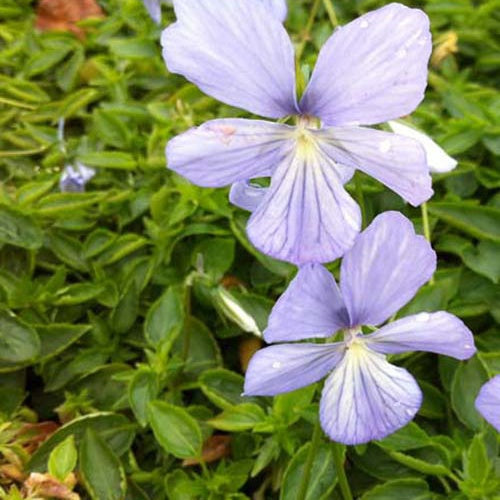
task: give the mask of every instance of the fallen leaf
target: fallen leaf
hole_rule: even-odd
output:
[[[206,440],[203,446],[202,453],[202,458],[205,463],[211,463],[229,455],[230,451],[230,446],[231,436],[227,435],[213,435]],[[200,464],[200,460],[196,458],[187,458],[182,463],[183,466],[191,466]]]
[[[16,438],[22,441],[22,445],[29,454],[33,453],[37,449],[39,445],[51,436],[59,427],[58,423],[51,421],[47,421],[34,424],[28,423],[25,424],[17,431]]]
[[[2,477],[18,482],[22,482],[24,479],[24,473],[19,468],[19,467],[13,464],[6,464],[1,466],[0,467],[0,482]]]
[[[48,474],[32,473],[30,475],[23,485],[25,490],[28,495],[35,495],[63,500],[80,500],[80,496],[76,493],[71,491],[64,483],[62,483]]]
[[[86,32],[76,24],[80,21],[92,17],[105,17],[101,8],[96,2],[96,0],[41,0],[38,5],[36,13],[36,27],[43,31],[70,31],[80,38],[84,38]]]

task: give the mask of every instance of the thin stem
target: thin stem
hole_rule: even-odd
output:
[[[452,492],[452,490],[446,479],[447,478],[445,478],[441,476],[437,476],[438,480],[440,481],[444,488],[447,495],[451,494]]]
[[[422,221],[423,225],[424,235],[428,242],[431,243],[431,231],[429,221],[427,204],[424,202],[421,206]],[[429,282],[432,286],[434,283],[434,277],[431,277],[431,278]]]
[[[304,31],[302,35],[302,39],[297,49],[296,54],[296,59],[300,68],[300,61],[311,31],[321,0],[315,0],[311,9],[309,18]]]
[[[189,327],[184,330],[183,346],[182,353],[182,359],[185,365],[187,361],[189,354],[191,339],[191,328]],[[191,284],[188,279],[188,283],[186,283],[185,292],[185,313],[187,318],[189,318],[191,314]]]
[[[321,429],[319,419],[316,422],[313,432],[311,440],[311,444],[305,465],[303,474],[297,498],[297,500],[305,500],[307,493],[311,471],[314,459],[317,454],[317,449],[321,441]]]
[[[339,482],[339,486],[344,500],[353,500],[353,498],[347,478],[344,467],[344,446],[338,443],[333,442],[334,459],[335,465],[338,478]]]
[[[335,10],[331,1],[332,0],[323,0],[323,4],[326,10],[329,17],[330,21],[333,26],[333,27],[337,27],[339,24],[338,19],[336,15]]]
[[[361,179],[358,173],[355,177],[355,184],[356,194],[357,200],[361,210],[362,220],[362,226],[363,230],[366,227],[367,219],[365,201],[361,180]]]

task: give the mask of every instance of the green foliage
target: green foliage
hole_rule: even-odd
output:
[[[23,485],[3,473],[13,465],[24,472],[48,473],[62,483],[77,472],[80,479],[75,489],[82,499],[170,500],[296,499],[304,474],[321,391],[315,386],[273,398],[242,397],[245,360],[260,341],[254,337],[265,329],[270,308],[294,276],[295,267],[262,255],[251,246],[244,232],[248,214],[228,204],[227,189],[201,189],[165,169],[164,147],[169,138],[209,119],[248,115],[209,98],[181,77],[168,73],[160,55],[160,30],[149,18],[140,0],[99,0],[107,17],[82,22],[88,33],[83,40],[64,32],[34,31],[34,0],[2,0],[0,7],[0,413],[0,499],[21,500]],[[413,0],[404,3],[424,9],[430,15],[435,42],[426,99],[410,119],[460,161],[456,170],[434,176],[435,195],[428,207],[432,242],[439,254],[439,272],[398,315],[446,309],[463,319],[475,334],[479,355],[466,363],[422,353],[394,357],[394,361],[414,373],[424,393],[424,403],[414,422],[386,439],[346,450],[346,471],[355,497],[365,500],[400,499],[498,499],[499,437],[476,412],[473,402],[482,382],[500,372],[500,242],[499,98],[496,92],[500,25],[497,0]],[[296,46],[306,41],[300,74],[309,76],[320,47],[332,31],[332,10],[342,25],[365,11],[390,3],[382,0],[322,0],[310,34],[306,30],[313,0],[290,0],[287,27]],[[363,194],[368,222],[384,210],[401,210],[423,233],[422,212],[408,206],[376,181],[358,173],[360,192],[351,181],[346,187],[354,197]],[[325,438],[312,460],[305,498],[341,498],[331,447]],[[62,169],[79,161],[98,171],[83,193],[60,193],[58,186]],[[63,424],[41,439],[31,427],[35,421]],[[172,8],[163,6],[163,25],[175,20]],[[229,435],[230,446],[212,449],[220,436]],[[65,118],[63,142],[57,136],[58,121]],[[459,38],[456,52],[451,49],[452,32]]]

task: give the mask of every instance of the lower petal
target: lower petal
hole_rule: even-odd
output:
[[[292,145],[287,139],[290,135],[290,127],[266,121],[238,119],[220,119],[207,122],[174,138],[168,143],[166,151],[168,167],[198,185],[208,187],[218,187],[255,177],[269,176],[288,153]]]
[[[422,394],[414,378],[406,370],[388,363],[383,356],[357,344],[348,349],[344,358],[325,383],[320,404],[320,420],[325,433],[334,441],[349,445],[355,445],[382,439],[405,425],[412,420],[420,407],[422,399]]]
[[[482,386],[475,403],[476,408],[487,421],[500,433],[500,375],[498,375]]]
[[[476,352],[473,335],[464,323],[457,316],[441,311],[433,313],[424,312],[401,319],[388,324],[365,338],[371,349],[384,354],[393,354],[411,351],[425,351],[450,356],[460,360],[468,359]]]
[[[328,145],[329,155],[341,164],[358,169],[375,178],[394,191],[411,204],[416,206],[428,200],[433,194],[431,177],[429,173],[425,151],[419,142],[411,138],[374,129],[358,127],[335,127],[321,130],[319,134],[323,142]]]
[[[311,262],[322,263],[333,261],[353,245],[356,236],[360,230],[361,218],[359,207],[344,189],[340,178],[329,159],[315,149],[304,153],[295,151],[280,164],[271,180],[271,185],[262,203],[249,220],[247,230],[250,241],[262,252],[275,258],[299,265]]]
[[[328,374],[344,356],[344,343],[318,344],[285,344],[272,346],[259,350],[251,359],[245,376],[244,395],[250,395],[271,396],[282,393],[289,392],[316,382]]]

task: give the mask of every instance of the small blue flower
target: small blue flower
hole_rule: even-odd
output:
[[[60,190],[63,192],[84,192],[86,183],[96,174],[95,170],[77,162],[76,166],[68,165],[65,168],[61,176],[59,184]]]

